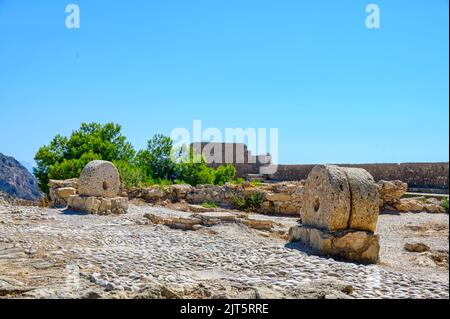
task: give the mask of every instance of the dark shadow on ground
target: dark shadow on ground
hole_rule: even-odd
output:
[[[303,252],[309,255],[315,255],[323,257],[325,257],[319,254],[310,247],[300,242],[290,242],[285,245],[285,248],[296,250]]]
[[[332,256],[326,255],[321,254],[307,245],[304,244],[300,242],[290,242],[285,245],[285,248],[290,249],[297,250],[306,254],[309,255],[317,256],[326,259],[331,259],[335,261],[348,263],[352,263],[358,265],[367,265],[366,263],[358,262],[359,261],[348,260],[342,259],[336,256]]]
[[[69,209],[63,209],[65,210],[61,210],[61,214],[66,215],[88,215],[90,214],[85,212]]]
[[[387,210],[383,210],[381,211],[380,212],[380,216],[381,214],[384,215],[391,215],[400,216],[401,214],[400,212],[396,211]]]

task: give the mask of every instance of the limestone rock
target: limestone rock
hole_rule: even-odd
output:
[[[194,190],[194,187],[188,184],[175,184],[177,185],[172,185],[168,186],[168,191],[175,194],[177,196],[181,198],[185,196]]]
[[[379,192],[380,198],[384,203],[391,204],[397,202],[406,192],[408,187],[407,183],[405,183],[399,180],[390,181],[386,181],[382,180],[377,183]]]
[[[416,252],[420,253],[428,251],[430,251],[430,247],[422,243],[406,243],[404,247],[405,250],[411,252]]]
[[[445,209],[442,205],[441,201],[440,201],[437,199],[433,198],[429,198],[424,205],[424,209],[425,208],[427,212],[434,213],[445,213]]]
[[[207,212],[203,213],[199,213],[192,216],[198,218],[201,220],[201,221],[203,225],[209,226],[225,222],[235,222],[237,218],[238,217],[234,214],[226,212]]]
[[[92,214],[106,215],[111,214],[123,214],[127,213],[128,209],[128,199],[124,197],[105,198],[93,196],[72,195],[68,199],[68,208],[74,210],[86,212]]]
[[[273,222],[269,219],[265,219],[258,215],[250,215],[246,217],[248,218],[242,220],[242,223],[248,226],[248,227],[260,230],[271,230],[273,226]]]
[[[112,162],[96,160],[87,164],[80,175],[78,191],[80,195],[105,197],[109,198],[116,197],[119,193],[121,184],[120,180],[120,176],[116,168]]]
[[[57,196],[65,200],[71,196],[71,195],[75,195],[77,192],[77,190],[75,188],[71,187],[64,187],[62,188],[58,188],[56,191]]]
[[[266,193],[265,196],[266,200],[271,201],[288,201],[292,199],[292,197],[290,194],[284,193],[275,193],[269,192],[271,193]]]
[[[317,227],[327,229],[331,231],[338,230],[347,229],[350,217],[351,207],[351,196],[350,187],[345,172],[337,166],[331,165],[320,165],[314,167],[310,173],[306,182],[303,195],[303,205],[301,209],[301,216],[303,224]]]
[[[401,212],[421,212],[426,210],[425,207],[424,202],[421,200],[413,198],[403,198],[405,199],[401,199],[392,205],[397,210]]]
[[[77,178],[71,178],[73,179],[61,180],[56,180],[50,179],[49,183],[48,184],[49,188],[60,188],[69,187],[77,189],[79,184],[79,179]]]
[[[299,241],[309,246],[322,255],[328,255],[347,260],[369,263],[377,263],[379,259],[380,244],[379,243],[379,236],[365,231],[351,231],[351,230],[335,232],[329,232],[306,226],[292,226],[289,231],[289,242]]]
[[[359,168],[342,168],[346,172],[351,194],[351,210],[349,224],[349,229],[362,230],[373,232],[376,230],[379,213],[379,197],[377,185],[371,175],[366,170]]]

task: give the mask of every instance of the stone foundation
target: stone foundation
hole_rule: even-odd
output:
[[[306,226],[294,226],[289,231],[289,241],[294,242],[298,241],[310,247],[318,253],[323,255],[327,255],[350,261],[356,261],[366,263],[377,263],[379,259],[379,253],[380,247],[379,240],[379,236],[369,232],[361,231],[348,230],[336,232],[330,232]]]
[[[78,184],[79,186],[79,181],[76,177],[72,179],[64,180],[50,180],[48,186],[49,184],[49,194],[51,202],[50,207],[57,207],[61,208],[67,206],[67,201],[70,196],[77,194]]]
[[[68,198],[68,209],[83,211],[92,214],[104,215],[115,214],[123,214],[127,213],[128,209],[128,199],[124,197],[107,198],[94,196],[73,195]]]

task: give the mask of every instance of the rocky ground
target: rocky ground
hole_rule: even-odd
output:
[[[238,223],[221,224],[194,231],[184,231],[153,224],[144,215],[151,214],[163,216],[182,215],[186,213],[149,205],[130,205],[129,214],[109,216],[85,215],[72,211],[10,205],[3,202],[0,206],[0,298],[380,298],[449,298],[448,241],[449,218],[447,214],[381,214],[378,227],[381,238],[381,263],[377,265],[359,265],[311,255],[306,248],[296,244],[286,244],[286,233],[289,227],[296,224],[296,218],[284,217],[266,217],[274,221],[276,227],[272,232],[253,229]],[[423,243],[431,249],[421,252],[408,252],[403,247],[408,244]]]

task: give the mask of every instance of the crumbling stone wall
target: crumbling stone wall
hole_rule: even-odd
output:
[[[277,214],[293,216],[299,216],[302,203],[302,199],[304,182],[289,182],[285,183],[262,184],[256,187],[247,182],[242,185],[228,184],[223,186],[211,185],[198,185],[196,188],[189,185],[172,185],[163,187],[157,185],[149,187],[132,189],[128,191],[128,195],[129,199],[139,198],[149,202],[156,203],[166,201],[178,202],[183,201],[193,204],[201,204],[205,202],[213,202],[219,205],[234,207],[234,198],[238,196],[243,198],[251,196],[253,194],[263,194],[264,198],[261,207],[254,209],[255,212],[266,214]]]
[[[374,177],[375,181],[386,180],[400,180],[407,183],[409,188],[429,188],[447,190],[449,189],[449,162],[441,162],[437,163],[404,163],[398,164],[394,163],[376,164],[341,164],[337,166],[348,167],[362,168],[368,171]],[[309,174],[315,165],[279,165],[276,174],[270,176],[270,179],[288,181],[306,179]]]

